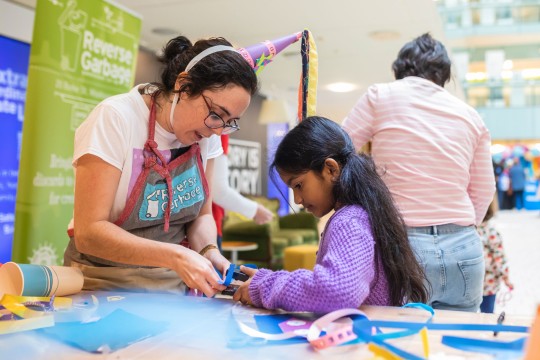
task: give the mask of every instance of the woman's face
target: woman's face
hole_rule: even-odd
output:
[[[231,124],[242,116],[249,105],[252,96],[243,88],[237,85],[232,84],[220,89],[203,91],[201,95],[196,97],[189,97],[185,94],[181,94],[179,102],[174,110],[173,119],[173,130],[178,140],[184,145],[190,145],[214,134],[220,136],[224,129],[223,127],[212,129],[205,125],[205,119],[207,124],[214,126],[220,126],[221,122],[220,117],[226,123]]]

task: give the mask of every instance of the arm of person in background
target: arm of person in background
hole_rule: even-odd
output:
[[[201,256],[196,252],[179,245],[149,240],[132,234],[111,222],[110,215],[120,178],[121,170],[98,157],[89,153],[78,158],[77,162],[75,188],[74,220],[75,242],[77,249],[82,253],[126,264],[169,268],[175,271],[187,286],[200,290],[210,297],[225,287],[217,283],[220,279],[209,260]],[[210,214],[211,225],[215,227],[212,219]],[[215,237],[211,240],[215,242]]]
[[[227,155],[223,154],[214,159],[214,171],[212,187],[213,201],[218,205],[229,211],[237,212],[250,219],[252,219],[258,224],[263,224],[272,220],[273,214],[272,212],[262,205],[241,195],[238,191],[230,187],[229,182],[229,178],[228,159]]]
[[[187,226],[187,238],[191,246],[196,252],[200,252],[204,247],[210,244],[215,245],[215,248],[208,251],[204,254],[204,257],[211,261],[212,264],[224,274],[229,267],[230,263],[227,259],[223,257],[218,248],[216,243],[217,235],[217,231],[211,208],[213,191],[211,190],[207,200],[196,219]],[[207,180],[209,189],[212,189],[212,185],[214,169],[214,159],[208,159],[206,166],[205,173]]]
[[[471,162],[470,169],[470,179],[467,191],[472,202],[475,211],[476,225],[481,224],[492,200],[496,189],[490,148],[491,141],[489,131],[484,126]]]
[[[360,151],[363,146],[373,137],[373,124],[376,117],[375,112],[375,106],[378,96],[378,90],[376,86],[371,86],[365,94],[360,98],[344,120],[341,127],[348,133],[352,140],[357,151]]]

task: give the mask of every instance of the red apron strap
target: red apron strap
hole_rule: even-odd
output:
[[[168,194],[167,205],[164,216],[165,223],[164,224],[164,231],[168,233],[170,222],[170,217],[172,205],[172,199],[173,195],[172,188],[172,179],[167,167],[167,164],[162,154],[158,149],[158,144],[154,141],[155,129],[155,102],[152,97],[151,103],[148,138],[145,144],[145,151],[143,151],[145,159],[145,167],[151,167],[162,176],[163,176],[166,181]],[[160,164],[157,163],[156,156],[159,160]]]

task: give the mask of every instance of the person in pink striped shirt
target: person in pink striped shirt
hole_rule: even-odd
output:
[[[430,305],[438,309],[477,311],[482,300],[484,268],[483,248],[474,226],[481,223],[495,192],[495,183],[490,150],[490,134],[479,114],[471,107],[444,89],[451,76],[451,63],[444,45],[425,33],[402,47],[392,66],[396,81],[372,85],[358,101],[344,120],[342,125],[352,138],[357,150],[370,141],[373,158],[385,171],[383,178],[398,205],[408,228],[409,240],[420,263],[424,268],[430,291]]]

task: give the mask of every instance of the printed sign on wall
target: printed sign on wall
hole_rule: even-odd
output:
[[[11,261],[12,242],[14,229],[15,205],[20,154],[26,90],[27,86],[27,77],[30,48],[28,44],[0,36],[0,84],[0,140],[0,222],[0,263]]]
[[[230,186],[242,194],[251,195],[261,195],[261,145],[257,142],[234,139],[230,138],[229,143],[228,159],[229,165],[229,182]]]
[[[104,0],[87,1],[65,0],[48,1],[37,0],[33,37],[31,49],[25,119],[23,129],[23,140],[16,205],[16,217],[12,259],[17,262],[50,265],[61,263],[64,250],[68,242],[66,229],[73,212],[73,185],[74,181],[72,163],[74,132],[96,104],[108,96],[129,91],[133,83],[141,23],[139,17]]]

